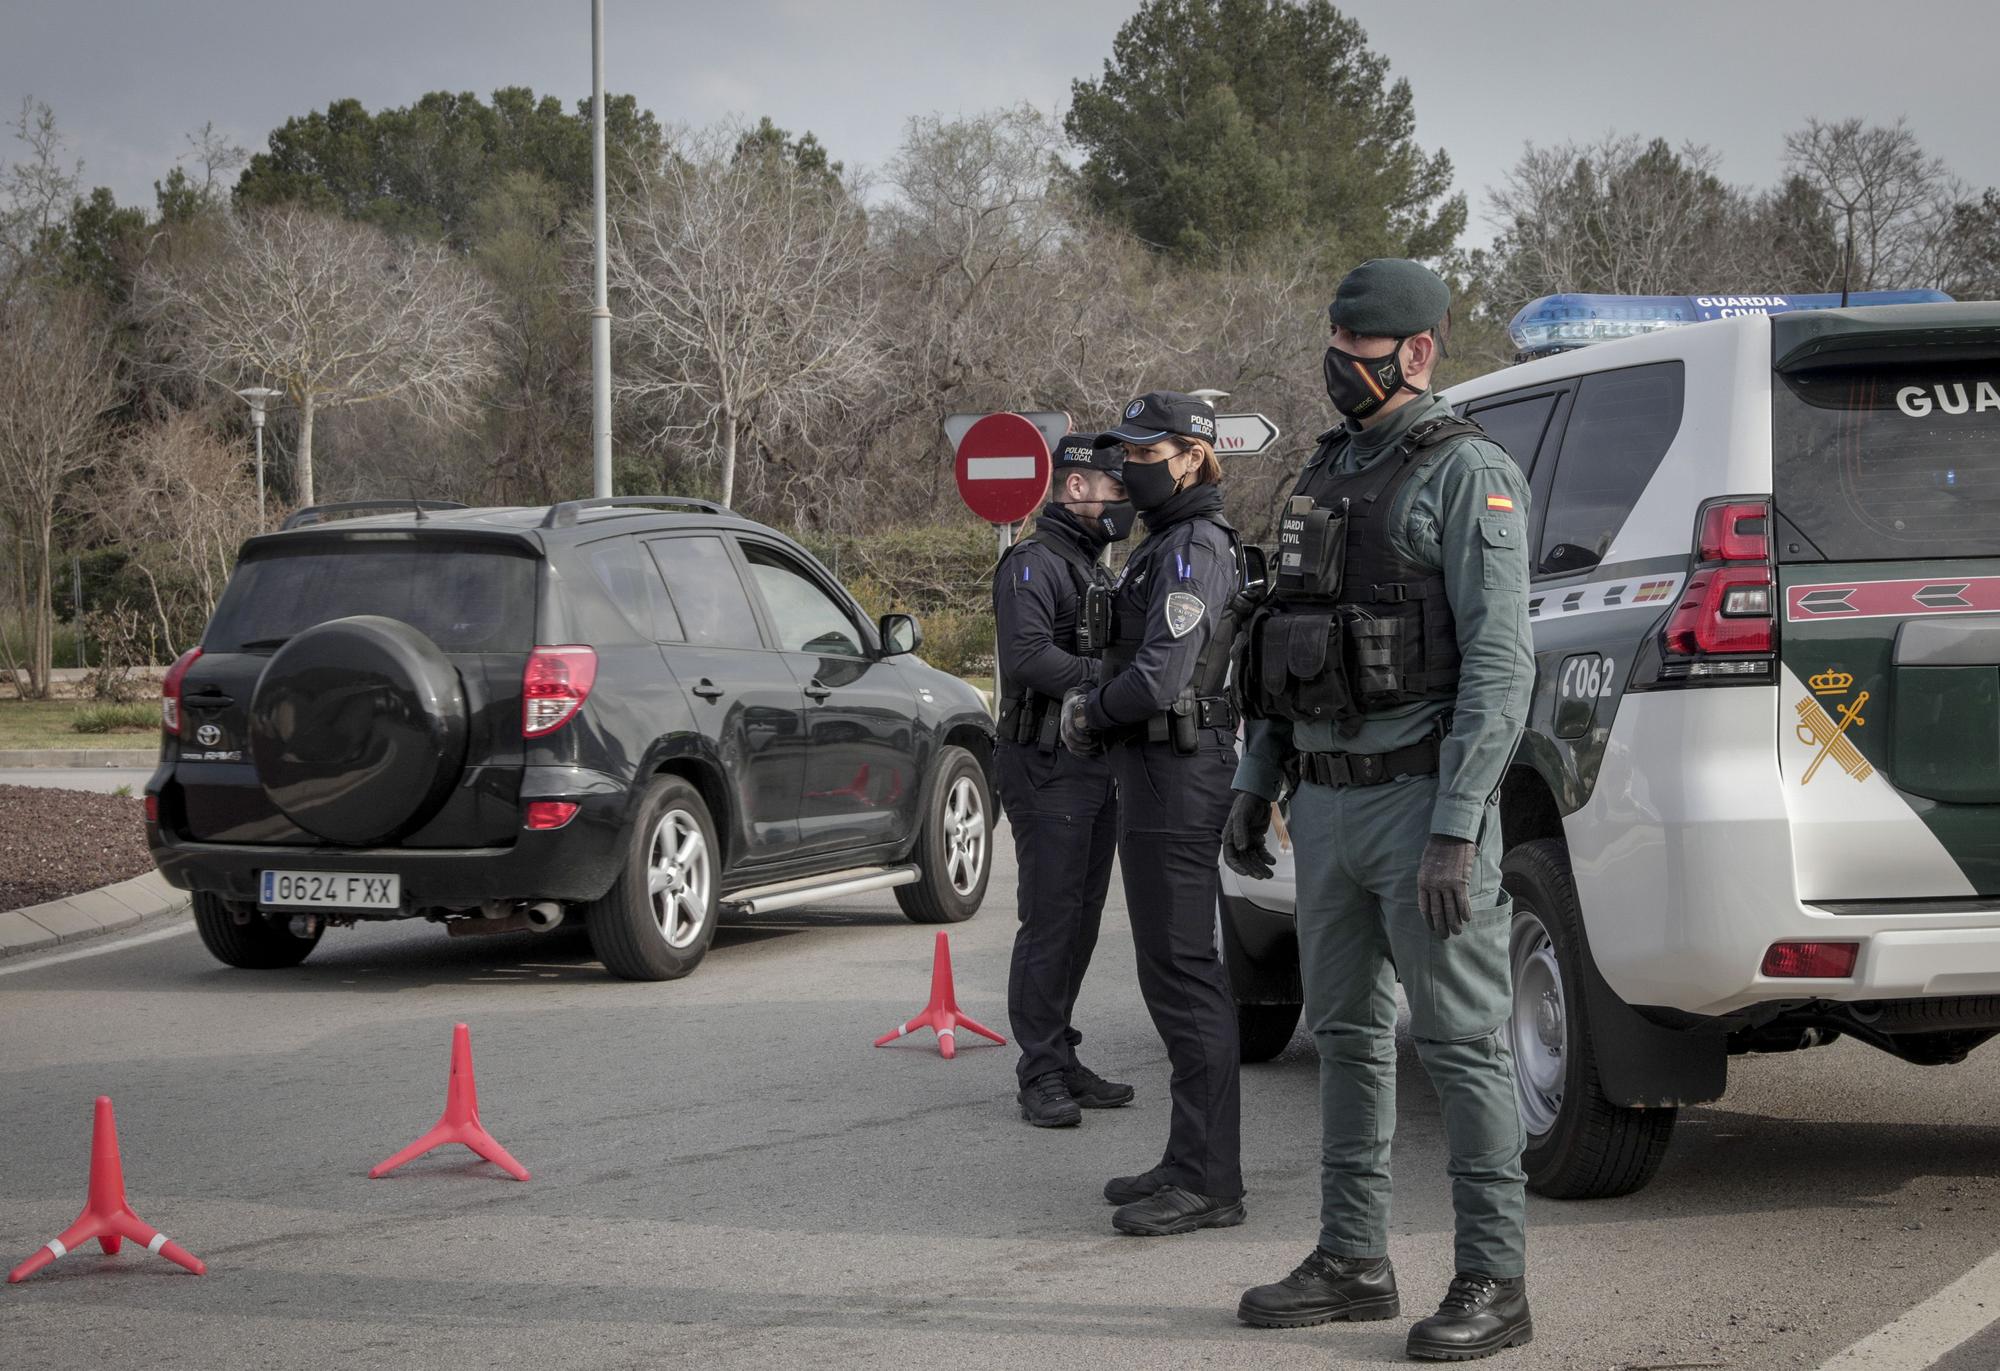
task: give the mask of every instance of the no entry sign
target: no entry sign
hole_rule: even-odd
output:
[[[1015,413],[998,413],[985,416],[971,426],[957,445],[955,470],[957,487],[966,505],[978,516],[993,524],[1008,524],[1031,515],[1044,501],[1050,476],[1051,462],[1048,444],[1034,423]]]

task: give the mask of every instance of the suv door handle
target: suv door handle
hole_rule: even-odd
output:
[[[830,697],[833,692],[830,688],[824,685],[815,678],[809,685],[805,687],[803,692],[806,697],[816,702],[820,702]]]
[[[712,701],[719,699],[724,693],[723,689],[715,684],[709,678],[703,677],[690,689],[691,693],[704,699]]]

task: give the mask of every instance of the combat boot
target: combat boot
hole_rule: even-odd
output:
[[[1524,1277],[1504,1278],[1461,1272],[1453,1278],[1437,1313],[1412,1326],[1406,1346],[1407,1357],[1418,1360],[1473,1360],[1533,1341],[1533,1326],[1526,1294]]]
[[[1393,1318],[1401,1312],[1393,1268],[1388,1257],[1341,1257],[1316,1248],[1291,1274],[1279,1282],[1247,1289],[1239,1302],[1238,1317],[1243,1322],[1261,1327],[1280,1328],[1304,1327],[1337,1320],[1364,1321]]]
[[[1122,1106],[1132,1101],[1135,1095],[1134,1086],[1107,1081],[1089,1068],[1079,1063],[1061,1073],[1062,1081],[1072,1097],[1080,1108],[1112,1108]]]
[[[1148,1198],[1166,1188],[1169,1182],[1164,1178],[1164,1164],[1136,1175],[1115,1177],[1106,1183],[1103,1193],[1107,1203],[1121,1206]]]
[[[1114,1212],[1112,1222],[1117,1231],[1136,1236],[1164,1236],[1190,1233],[1203,1228],[1236,1226],[1244,1222],[1247,1213],[1241,1198],[1228,1199],[1198,1194],[1179,1186],[1169,1185],[1149,1197],[1126,1204]]]
[[[1046,1128],[1071,1127],[1081,1122],[1081,1111],[1057,1072],[1047,1072],[1032,1079],[1022,1086],[1018,1094],[1022,1117],[1035,1126]]]

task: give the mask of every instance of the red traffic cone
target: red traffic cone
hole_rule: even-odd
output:
[[[447,1100],[443,1114],[437,1124],[413,1143],[369,1170],[369,1178],[380,1178],[434,1148],[456,1143],[464,1145],[482,1158],[501,1167],[520,1182],[530,1180],[530,1174],[487,1131],[480,1122],[468,1026],[459,1022],[454,1028]]]
[[[205,1274],[205,1263],[137,1217],[127,1202],[111,1098],[102,1095],[96,1099],[88,1193],[83,1211],[70,1227],[9,1273],[8,1283],[17,1283],[94,1237],[105,1254],[117,1254],[126,1237],[198,1275]]]
[[[955,1029],[960,1025],[1003,1046],[1005,1039],[964,1014],[956,1003],[948,938],[941,929],[936,936],[931,994],[928,1005],[918,1016],[875,1041],[874,1046],[881,1047],[921,1027],[931,1027],[936,1031],[941,1055],[948,1059],[955,1055]]]

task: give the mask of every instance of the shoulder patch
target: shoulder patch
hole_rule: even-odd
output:
[[[1205,605],[1199,597],[1191,593],[1176,591],[1167,596],[1165,604],[1165,616],[1167,625],[1172,636],[1177,639],[1183,637],[1199,625],[1205,613]]]

